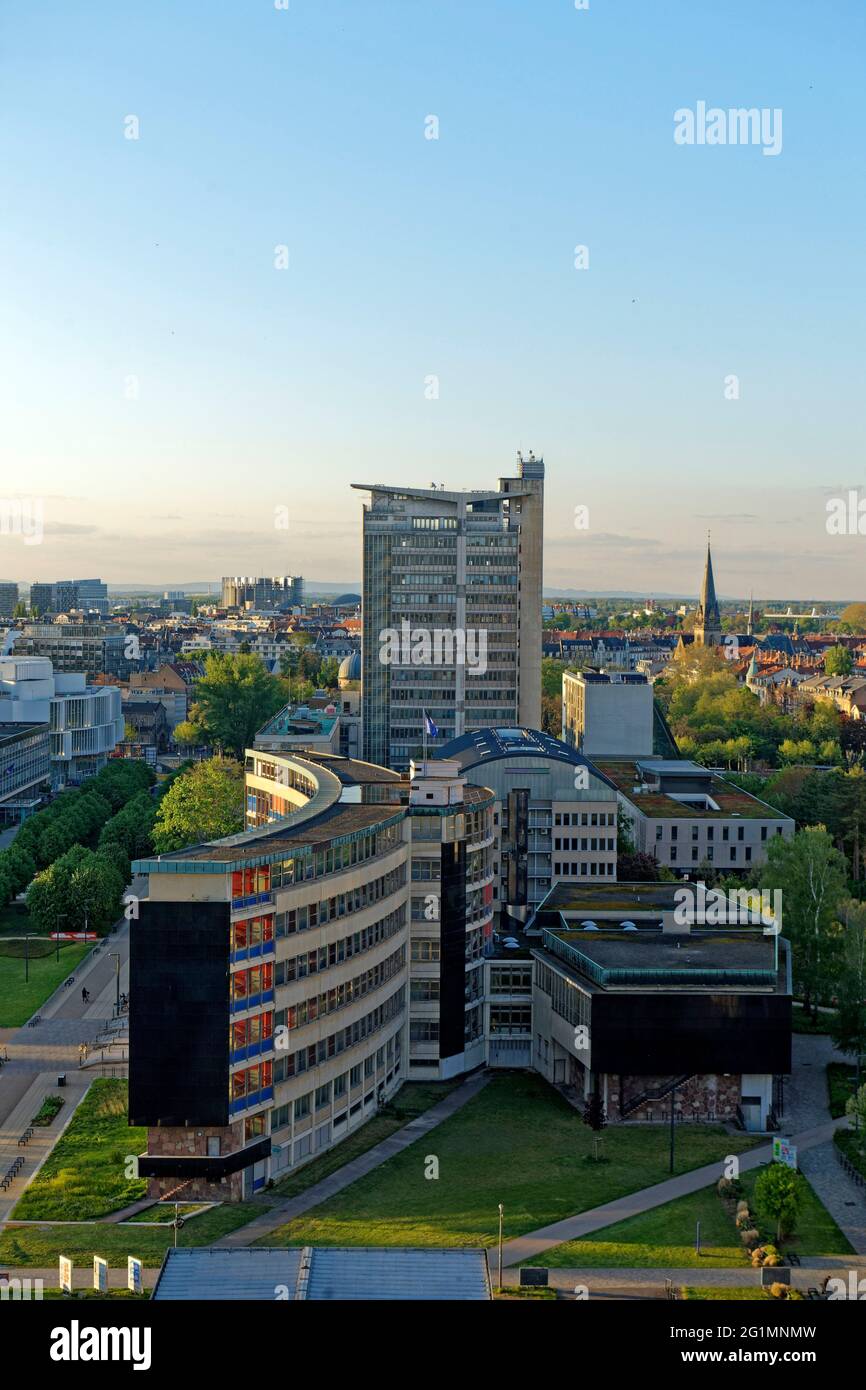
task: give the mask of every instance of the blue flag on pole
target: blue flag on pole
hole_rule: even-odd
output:
[[[438,736],[439,732],[438,728],[430,716],[425,712],[424,717],[426,736],[434,738]]]

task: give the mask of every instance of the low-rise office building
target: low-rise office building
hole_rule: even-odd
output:
[[[77,784],[99,771],[125,735],[120,690],[113,686],[91,686],[82,673],[55,673],[50,660],[43,657],[8,655],[0,657],[0,726],[22,723],[48,723],[50,732],[50,764],[52,789],[58,790],[69,784]]]
[[[758,910],[744,926],[739,908],[734,908],[732,928],[701,926],[701,913],[685,908],[676,885],[635,883],[592,887],[557,885],[531,925],[541,939],[531,952],[535,963],[533,1001],[534,1067],[553,1084],[568,1088],[579,1104],[596,1095],[608,1120],[663,1121],[673,1109],[677,1120],[740,1122],[748,1130],[763,1131],[777,1127],[783,1107],[782,1078],[791,1071],[791,969],[788,943],[767,926]]]
[[[709,865],[722,873],[745,872],[765,860],[769,843],[777,834],[791,839],[795,830],[794,820],[701,765],[686,759],[641,758],[609,760],[600,758],[595,766],[616,786],[623,809],[630,822],[636,851],[646,854],[681,875],[694,877],[701,865]]]

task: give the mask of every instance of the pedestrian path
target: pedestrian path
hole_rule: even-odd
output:
[[[246,1225],[214,1242],[220,1248],[250,1245],[341,1191],[410,1145],[461,1109],[479,1093],[491,1078],[488,1072],[480,1072],[472,1076],[439,1102],[390,1136],[299,1195],[276,1205]]]
[[[547,1285],[555,1290],[590,1298],[618,1296],[645,1298],[664,1298],[666,1281],[677,1287],[685,1286],[730,1289],[761,1288],[761,1272],[745,1264],[728,1268],[673,1267],[653,1268],[549,1268]],[[866,1261],[862,1257],[836,1256],[804,1260],[802,1266],[789,1269],[791,1286],[805,1292],[810,1288],[818,1288],[828,1276],[842,1278],[848,1285],[851,1270],[859,1281],[866,1273]],[[519,1286],[519,1269],[503,1269],[503,1287]],[[493,1250],[489,1252],[491,1271],[496,1277],[496,1256]]]
[[[89,1076],[76,1073],[67,1076],[67,1084],[62,1088],[57,1088],[57,1072],[45,1072],[36,1076],[0,1126],[0,1176],[6,1173],[10,1163],[18,1157],[23,1157],[24,1164],[9,1187],[0,1191],[0,1225],[6,1220],[28,1184],[38,1171],[69,1123],[91,1080]],[[19,1140],[26,1132],[47,1094],[62,1096],[65,1104],[50,1125],[33,1129],[32,1135],[24,1145],[19,1145]]]
[[[607,1203],[526,1234],[505,1244],[503,1248],[503,1264],[509,1266],[529,1262],[557,1245],[583,1237],[603,1228],[697,1191],[717,1181],[722,1173],[722,1165],[718,1161],[616,1199]],[[792,1136],[799,1150],[804,1151],[827,1142],[837,1127],[847,1127],[847,1120],[839,1119]],[[772,1157],[772,1145],[766,1144],[739,1155],[740,1171],[747,1171],[770,1161]]]

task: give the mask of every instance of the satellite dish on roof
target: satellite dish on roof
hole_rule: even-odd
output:
[[[588,920],[581,923],[582,930],[592,930],[597,931],[599,929],[596,923],[590,920]]]

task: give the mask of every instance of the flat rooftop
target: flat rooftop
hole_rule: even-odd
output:
[[[697,819],[737,818],[767,820],[788,820],[782,812],[744,791],[700,765],[685,761],[642,758],[628,760],[599,757],[593,761],[598,770],[613,783],[624,796],[647,817]],[[702,780],[701,790],[687,795],[707,795],[718,806],[718,810],[700,808],[683,802],[661,791],[634,791],[646,781],[642,769],[666,777],[671,776],[685,779],[691,776]]]
[[[715,991],[733,988],[763,992],[784,992],[786,988],[786,950],[780,950],[778,970],[776,965],[776,939],[753,927],[734,930],[707,930],[678,933],[655,931],[544,931],[537,956],[565,966],[568,973],[600,989]]]

